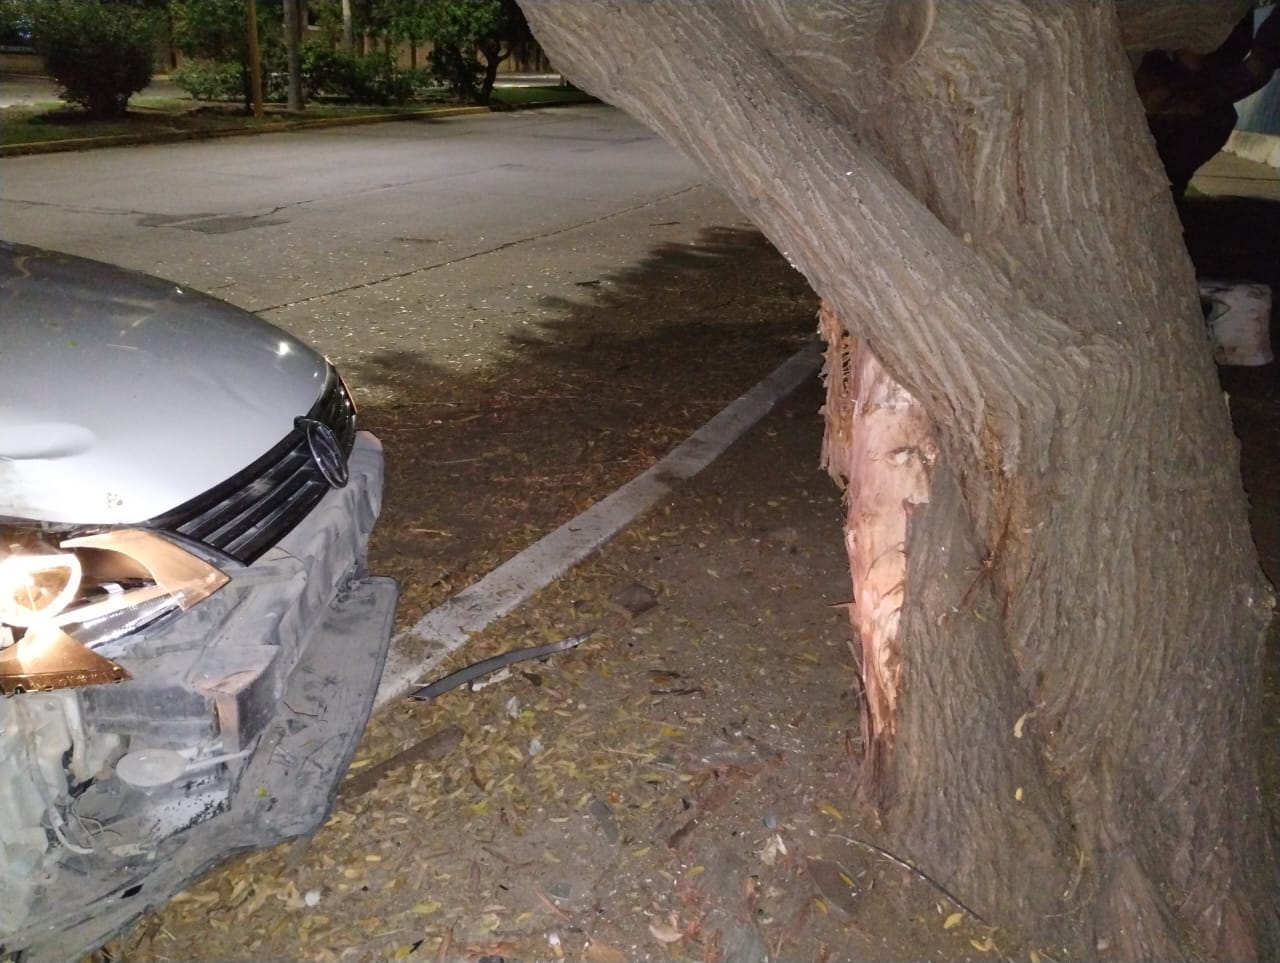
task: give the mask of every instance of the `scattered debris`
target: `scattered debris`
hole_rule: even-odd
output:
[[[520,662],[543,658],[576,647],[590,637],[591,630],[553,643],[509,651],[483,660],[453,672],[436,681],[421,687],[412,694],[411,698],[420,701],[433,699],[455,688]]]
[[[483,689],[503,682],[511,678],[513,673],[509,667],[506,667],[482,679],[477,679],[469,684],[469,690],[473,692],[477,692]]]
[[[679,672],[662,669],[650,669],[648,673],[651,683],[649,690],[649,695],[676,695],[680,696],[696,694],[705,696],[706,692],[703,687],[682,685],[679,681],[683,675]]]
[[[586,963],[627,963],[627,957],[621,950],[609,944],[594,940],[587,943],[583,951],[583,958]]]
[[[786,856],[788,851],[784,842],[779,834],[775,833],[767,840],[765,845],[760,852],[760,859],[768,866],[773,866],[777,860],[779,856]]]
[[[587,806],[587,812],[598,824],[604,837],[611,845],[619,843],[620,833],[615,816],[611,807],[603,800],[598,797],[593,797]]]
[[[982,916],[973,910],[940,883],[916,866],[874,843],[855,837],[834,833],[830,833],[831,837],[859,846],[876,853],[908,871],[922,881],[933,887],[959,909],[963,911],[983,925],[990,925]]]
[[[659,941],[665,943],[673,943],[683,939],[684,933],[675,926],[665,922],[657,921],[649,924],[649,932]]]
[[[461,743],[464,735],[462,729],[455,725],[448,725],[436,731],[402,751],[381,762],[353,772],[341,785],[340,794],[344,801],[349,801],[374,789],[383,778],[394,769],[422,762],[436,762],[441,760]]]
[[[655,607],[658,603],[658,594],[652,589],[637,582],[631,582],[620,589],[609,598],[609,602],[622,610],[631,617],[637,617]]]
[[[818,891],[828,904],[852,916],[856,914],[858,897],[861,893],[853,875],[837,862],[816,858],[805,859],[805,869]]]

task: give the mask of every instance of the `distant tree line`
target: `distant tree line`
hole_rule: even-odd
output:
[[[29,45],[42,56],[48,73],[60,85],[63,98],[101,117],[123,114],[130,97],[151,82],[157,50],[169,47],[174,80],[197,99],[252,101],[250,69],[255,51],[261,64],[265,98],[300,107],[307,98],[323,97],[362,103],[400,103],[442,88],[463,101],[487,105],[501,65],[513,57],[519,62],[542,57],[515,0],[0,0],[0,35],[7,43]],[[251,48],[249,11],[255,12],[257,49]],[[398,52],[407,52],[408,66],[403,66]]]

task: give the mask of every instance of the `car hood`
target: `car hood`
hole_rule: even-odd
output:
[[[159,516],[220,483],[264,454],[292,429],[295,418],[307,413],[323,389],[328,369],[327,360],[299,340],[241,309],[169,282],[102,263],[0,241],[0,516],[70,524],[130,524]]]

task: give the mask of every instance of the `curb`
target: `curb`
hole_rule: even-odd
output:
[[[496,110],[488,106],[464,106],[431,108],[410,112],[365,115],[350,117],[305,119],[281,122],[270,126],[229,128],[224,130],[170,131],[145,134],[126,134],[44,141],[0,146],[0,158],[66,152],[111,147],[174,143],[305,130],[341,127],[490,113],[507,113],[516,111],[597,102],[585,99],[581,101],[550,101],[504,106]]]

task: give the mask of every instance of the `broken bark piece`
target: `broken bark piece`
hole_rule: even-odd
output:
[[[637,582],[631,582],[614,593],[609,599],[610,603],[621,609],[630,616],[634,618],[655,607],[658,599],[657,592]]]
[[[465,733],[457,725],[448,725],[398,753],[349,777],[342,785],[340,793],[343,800],[351,800],[370,791],[392,770],[422,762],[438,762],[460,744]]]

